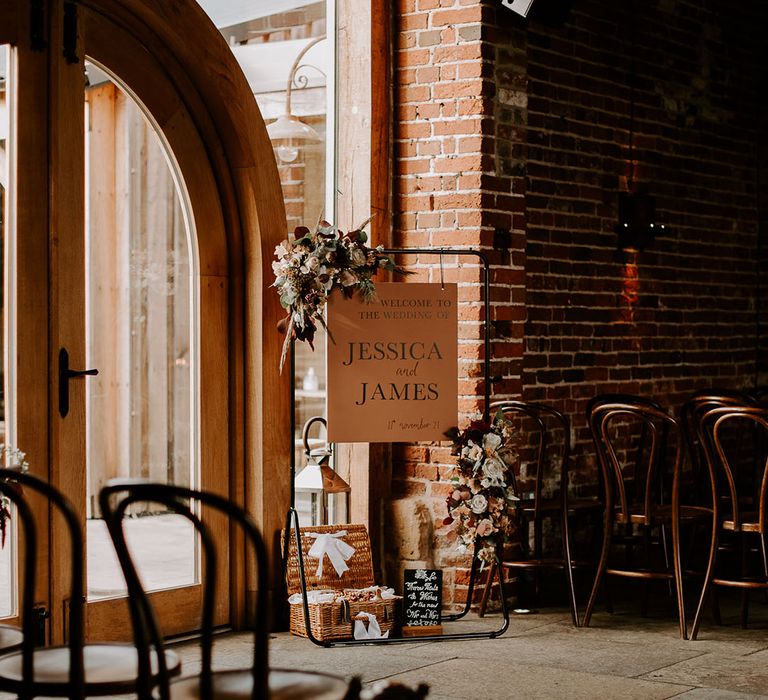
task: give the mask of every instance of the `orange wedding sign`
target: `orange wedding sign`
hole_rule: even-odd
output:
[[[376,301],[367,304],[356,295],[350,299],[335,291],[328,304],[327,323],[334,341],[328,341],[328,439],[334,442],[397,442],[446,440],[445,431],[457,424],[458,400],[457,355],[457,286],[453,284],[409,283],[376,283]]]

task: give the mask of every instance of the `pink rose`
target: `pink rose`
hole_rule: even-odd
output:
[[[478,537],[485,537],[491,535],[494,531],[494,527],[490,519],[484,519],[478,523],[476,533]]]

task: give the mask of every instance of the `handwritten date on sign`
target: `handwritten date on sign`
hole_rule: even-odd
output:
[[[411,569],[404,572],[404,626],[430,626],[439,625],[441,621],[442,583],[442,570]]]

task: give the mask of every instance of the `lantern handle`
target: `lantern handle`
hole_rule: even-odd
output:
[[[325,428],[327,434],[327,422],[325,418],[321,416],[313,416],[308,419],[304,425],[302,432],[302,439],[306,456],[309,456],[311,451],[308,440],[310,427],[316,422],[320,422]]]

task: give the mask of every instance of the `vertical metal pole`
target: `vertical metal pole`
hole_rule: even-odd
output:
[[[477,254],[483,262],[484,270],[484,418],[487,422],[490,417],[491,373],[490,328],[491,323],[490,306],[490,266],[487,257],[484,253],[477,252]]]
[[[295,499],[296,495],[295,488],[296,464],[295,447],[296,418],[295,379],[295,340],[291,338],[290,349],[290,443],[291,447],[290,452],[290,505],[291,509],[295,509]]]

